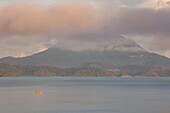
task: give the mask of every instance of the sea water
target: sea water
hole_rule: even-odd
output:
[[[67,78],[62,77],[56,78],[39,78],[31,77],[29,78],[0,78],[0,113],[170,113],[170,78],[103,78],[85,78],[73,78],[75,77]],[[37,95],[32,92],[43,92],[43,95]]]

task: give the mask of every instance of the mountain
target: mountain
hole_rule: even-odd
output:
[[[120,37],[113,41],[107,44],[104,44],[98,49],[76,51],[71,49],[65,48],[66,49],[58,48],[50,48],[47,50],[26,57],[20,58],[8,57],[0,59],[0,76],[6,77],[7,76],[95,76],[124,77],[137,76],[144,77],[148,76],[161,77],[166,77],[170,75],[170,59],[166,57],[153,53],[150,53],[146,51],[134,41],[121,37]]]
[[[18,58],[8,57],[0,59],[0,63],[12,64],[13,65],[30,65],[43,66],[64,67],[75,67],[86,64],[93,64],[97,65],[102,64],[99,66],[103,67],[107,67],[110,65],[118,67],[126,66],[127,67],[134,66],[153,67],[170,66],[170,59],[166,57],[153,53],[150,53],[146,51],[140,46],[135,42],[129,39],[122,37],[120,37],[115,40],[109,44],[105,44],[97,50],[98,49],[92,50],[88,50],[76,51],[67,49],[55,48],[49,48],[48,50],[29,56],[21,58]],[[119,69],[117,70],[121,71],[123,70]]]
[[[149,77],[147,76],[154,77],[170,77],[170,67],[161,67],[157,68],[154,68],[150,70],[146,71],[145,72],[138,75],[138,76]]]
[[[134,65],[138,65],[154,67],[165,66],[170,66],[170,59],[163,56],[158,55],[153,53],[145,52],[133,52],[111,51],[107,50],[101,51],[96,51],[98,50],[92,51],[83,51],[79,52],[68,50],[61,49],[57,48],[51,48],[47,50],[33,55],[21,58],[15,58],[9,57],[0,59],[0,63],[3,63],[15,65],[30,65],[45,66],[64,67],[74,67],[85,64],[90,63],[99,63],[105,65],[121,66]]]
[[[109,44],[104,45],[101,50],[106,51],[110,51],[125,52],[146,52],[143,48],[134,41],[130,39],[125,38],[122,36],[120,36],[111,41],[111,43]]]

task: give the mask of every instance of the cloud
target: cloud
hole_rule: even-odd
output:
[[[79,30],[79,29],[84,30],[89,29],[89,28],[93,22],[94,19],[93,14],[94,13],[92,7],[86,4],[72,3],[59,3],[61,4],[57,4],[48,6],[44,6],[29,4],[13,4],[5,6],[0,8],[0,35],[29,35],[53,32],[61,32]]]
[[[126,35],[133,34],[162,34],[169,35],[170,23],[170,8],[165,8],[157,10],[145,8],[112,8],[100,9],[97,12],[92,6],[88,4],[74,3],[57,3],[59,4],[45,6],[32,4],[11,4],[0,8],[0,35],[32,35],[47,34],[51,34],[71,33],[88,32],[95,29],[99,32],[113,32],[116,34],[128,34]]]
[[[123,34],[124,35],[129,37],[133,37],[137,35],[138,37],[142,37],[142,38],[139,43],[141,43],[143,47],[147,50],[154,52],[160,53],[163,55],[168,55],[167,52],[168,51],[170,50],[170,25],[170,8],[162,8],[158,9],[148,8],[125,8],[115,11],[117,12],[115,16],[114,14],[112,17],[105,26],[105,30],[110,32],[111,33]]]
[[[170,59],[170,50],[166,50],[165,52],[164,50],[162,54],[165,56],[169,57]]]
[[[95,12],[92,6],[88,4],[82,3],[71,2],[67,3],[61,3],[48,5],[23,3],[15,3],[6,5],[2,7],[1,5],[0,10],[0,56],[2,57],[11,55],[12,56],[21,56],[28,55],[44,50],[48,47],[50,47],[56,44],[60,38],[62,38],[68,36],[68,35],[73,33],[92,30],[95,18]]]
[[[141,4],[138,5],[138,7],[145,8],[149,8],[158,9],[170,7],[170,0],[147,0],[145,1]]]
[[[97,48],[101,45],[111,44],[115,40],[123,35],[125,36],[132,37],[137,35],[143,37],[138,41],[144,40],[143,43],[144,47],[150,48],[155,51],[166,51],[170,50],[169,41],[164,42],[162,39],[169,40],[170,32],[170,8],[159,8],[161,9],[135,7],[131,8],[127,7],[113,7],[109,4],[107,8],[108,2],[104,8],[94,8],[93,5],[83,2],[84,3],[76,2],[67,2],[65,3],[61,3],[48,5],[26,4],[10,4],[0,8],[0,36],[1,45],[3,42],[3,48],[12,52],[5,53],[0,52],[3,54],[18,55],[20,52],[20,56],[25,54],[27,55],[35,52],[44,50],[49,47],[53,46],[69,48],[72,48],[76,50],[88,48]],[[119,5],[122,4],[127,4],[127,2],[123,2],[121,1]],[[135,0],[130,0],[136,4]],[[147,40],[150,42],[146,44]]]
[[[67,33],[79,32],[83,32],[90,31],[95,28],[98,28],[99,32],[113,32],[116,34],[145,34],[162,34],[169,35],[170,23],[170,9],[168,8],[159,9],[159,10],[140,8],[119,8],[105,9],[105,11],[101,10],[97,12],[93,7],[88,4],[74,3],[58,3],[58,4],[46,6],[29,4],[11,4],[0,8],[0,35],[34,35],[43,34],[54,33],[58,34],[62,32]],[[104,12],[99,14],[98,12]]]
[[[131,9],[127,8],[126,9],[122,9],[117,11],[116,15],[113,15],[113,16],[105,27],[109,29],[106,29],[116,33],[123,34],[131,35],[135,34],[144,35],[155,35],[159,34],[166,35],[170,35],[170,8],[157,10],[152,9],[134,8]]]

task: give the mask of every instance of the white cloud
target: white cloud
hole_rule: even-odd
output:
[[[137,7],[146,8],[152,8],[157,9],[166,8],[170,7],[170,0],[147,0],[145,1]]]

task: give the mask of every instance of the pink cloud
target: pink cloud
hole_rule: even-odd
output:
[[[57,4],[49,6],[42,6],[27,4],[13,4],[5,6],[0,8],[0,34],[3,35],[32,34],[36,34],[53,32],[66,31],[66,30],[71,31],[82,29],[84,30],[89,28],[93,22],[94,20],[94,14],[92,7],[86,4],[74,3],[63,3],[61,4]]]

